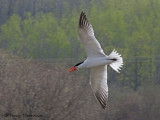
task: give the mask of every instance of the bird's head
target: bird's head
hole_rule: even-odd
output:
[[[69,72],[71,72],[78,69],[79,67],[83,62],[79,62],[81,63],[78,63],[69,69]]]

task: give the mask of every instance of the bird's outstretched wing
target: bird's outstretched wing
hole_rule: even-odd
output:
[[[104,108],[105,109],[107,104],[108,96],[108,92],[107,77],[107,65],[103,66],[100,66],[91,68],[90,71],[90,83],[95,96],[101,105],[103,109]]]
[[[78,28],[78,37],[80,41],[83,45],[84,47],[88,58],[95,57],[100,57],[105,56],[105,55],[99,43],[96,38],[95,39],[94,32],[92,26],[89,22],[84,12],[82,12],[80,16]]]

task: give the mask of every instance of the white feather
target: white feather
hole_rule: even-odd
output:
[[[109,56],[108,55],[108,59],[116,59],[116,61],[112,62],[110,65],[116,72],[121,73],[118,71],[122,69],[119,68],[122,67],[123,63],[123,60],[120,54],[118,53],[116,52],[118,51],[113,50]]]

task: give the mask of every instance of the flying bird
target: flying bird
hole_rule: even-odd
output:
[[[115,71],[119,73],[120,67],[122,67],[123,63],[123,60],[121,56],[117,51],[113,50],[108,57],[103,51],[100,44],[97,40],[94,35],[94,31],[84,12],[82,12],[79,19],[78,30],[78,38],[84,47],[85,51],[87,55],[87,59],[85,61],[78,63],[74,66],[69,69],[70,73],[71,72],[78,69],[85,68],[89,68],[90,70],[90,81],[91,87],[96,98],[102,107],[103,108],[105,109],[107,105],[108,94],[107,75],[107,65],[110,65]]]

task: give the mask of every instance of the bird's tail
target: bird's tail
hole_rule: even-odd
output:
[[[110,64],[109,64],[115,71],[119,73],[119,70],[121,70],[120,67],[122,67],[123,63],[123,60],[120,54],[118,52],[117,54],[117,50],[116,52],[114,49],[108,57],[110,59],[114,61]]]

